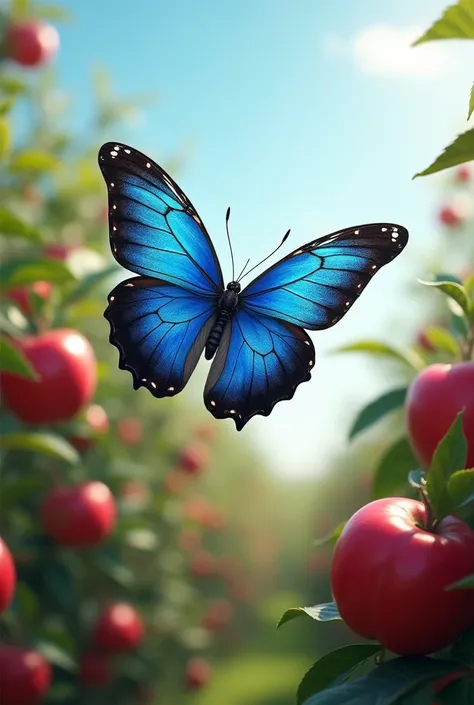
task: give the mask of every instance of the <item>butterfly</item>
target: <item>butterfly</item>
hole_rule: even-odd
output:
[[[239,432],[254,415],[268,416],[277,402],[292,399],[298,385],[310,379],[315,360],[315,348],[306,330],[321,330],[331,327],[343,317],[378,270],[399,255],[408,242],[408,231],[402,226],[389,223],[366,224],[337,231],[301,246],[259,275],[242,290],[240,282],[246,268],[226,286],[212,241],[194,206],[173,179],[146,155],[124,144],[109,142],[100,147],[98,161],[108,189],[110,245],[113,255],[120,265],[138,275],[122,282],[108,295],[108,306],[104,314],[110,325],[110,342],[119,350],[119,368],[131,371],[135,390],[144,385],[156,398],[174,396],[183,390],[191,376],[202,353],[212,362],[204,390],[204,405],[216,419],[232,418]]]

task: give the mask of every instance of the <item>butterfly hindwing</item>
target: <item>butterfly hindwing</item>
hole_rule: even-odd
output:
[[[201,355],[217,315],[216,301],[193,293],[175,285],[158,279],[145,277],[133,277],[119,284],[108,296],[109,305],[104,314],[110,325],[110,340],[119,350],[119,367],[131,371],[135,390],[143,385],[156,397],[174,396],[183,389],[190,377]]]
[[[300,247],[261,274],[245,288],[240,298],[255,314],[273,316],[310,330],[325,329],[337,323],[349,309],[378,270],[397,256],[404,248],[408,240],[408,232],[404,227],[388,223],[377,223],[358,226],[333,233]]]
[[[189,200],[179,187],[165,171],[145,155],[135,149],[119,143],[105,143],[99,151],[99,165],[107,185],[109,196],[109,228],[111,249],[116,260],[128,270],[146,276],[154,276],[204,296],[213,296],[223,289],[222,273],[212,242],[200,218]]]
[[[291,398],[299,384],[310,379],[310,372],[314,364],[315,354],[313,343],[304,330],[288,322],[255,313],[244,304],[236,312],[226,327],[207,379],[204,394],[204,401],[207,408],[216,418],[232,418],[239,432],[250,418],[257,414],[268,416],[277,402]]]

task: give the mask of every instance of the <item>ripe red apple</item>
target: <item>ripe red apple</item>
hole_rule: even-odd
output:
[[[69,437],[68,440],[75,448],[81,452],[85,452],[93,446],[98,436],[102,436],[108,433],[109,427],[109,420],[106,412],[100,405],[94,404],[85,409],[84,420],[86,427],[84,434],[76,434]]]
[[[449,227],[456,227],[461,223],[463,219],[460,213],[450,205],[445,205],[439,212],[439,220],[442,225]]]
[[[463,420],[463,428],[468,444],[467,468],[474,468],[474,362],[463,362],[450,365],[434,364],[427,367],[413,380],[408,392],[405,405],[407,430],[412,447],[423,466],[428,467],[438,444],[454,421],[457,413],[464,409]]]
[[[209,453],[207,447],[202,444],[197,443],[193,443],[186,446],[179,455],[178,462],[178,467],[187,474],[193,475],[197,474],[207,466],[209,462]]]
[[[31,424],[49,424],[70,419],[91,400],[95,391],[97,380],[96,358],[87,339],[76,331],[68,329],[56,329],[37,335],[16,340],[15,343],[28,359],[40,377],[36,380],[25,379],[12,374],[2,373],[1,378],[3,399],[6,406],[24,422]]]
[[[138,480],[128,480],[121,486],[120,494],[123,499],[128,502],[141,505],[146,503],[150,496],[150,491],[146,484]]]
[[[189,689],[199,689],[208,682],[211,675],[211,669],[207,661],[202,658],[191,658],[186,664],[185,683]]]
[[[98,687],[106,685],[111,681],[112,673],[111,663],[108,656],[100,652],[92,651],[83,654],[79,660],[79,680],[84,684],[88,686],[94,686]]]
[[[139,419],[131,418],[122,418],[117,423],[117,432],[121,441],[126,445],[133,446],[141,443],[143,436],[143,425]]]
[[[0,615],[8,608],[12,600],[16,584],[16,571],[13,559],[9,549],[1,537],[0,538]]]
[[[91,481],[75,486],[55,488],[44,500],[41,512],[42,525],[45,532],[60,545],[71,547],[82,547],[96,545],[105,539],[114,528],[116,520],[116,505],[112,494],[105,484],[95,481]]]
[[[114,603],[106,608],[99,617],[94,630],[94,642],[101,649],[107,652],[116,653],[120,653],[129,651],[138,646],[142,640],[144,633],[144,625],[141,617],[135,608],[131,605],[124,603]]]
[[[6,296],[12,301],[27,315],[32,315],[32,308],[30,298],[30,294],[33,293],[44,300],[48,300],[51,296],[52,290],[52,284],[47,281],[40,280],[28,286],[20,286],[12,288],[6,292]]]
[[[0,645],[0,699],[1,705],[35,705],[44,697],[50,686],[51,682],[52,670],[49,664],[40,653],[24,647]]]
[[[54,27],[44,22],[35,20],[29,21],[20,21],[9,24],[6,29],[5,42],[7,57],[20,65],[32,67],[41,65],[50,60],[57,52],[59,48],[59,35]]]
[[[233,608],[230,602],[223,598],[218,599],[214,599],[211,603],[203,616],[202,625],[207,631],[216,631],[220,629],[231,620],[233,613]]]
[[[189,565],[192,573],[197,577],[201,578],[208,577],[215,572],[216,564],[214,557],[207,551],[201,549],[191,556]]]
[[[466,164],[459,166],[456,172],[456,180],[460,182],[464,182],[465,183],[470,181],[472,177],[472,169],[471,164]]]

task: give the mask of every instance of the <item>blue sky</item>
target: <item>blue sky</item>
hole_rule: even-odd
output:
[[[447,4],[439,0],[401,0],[397,3],[381,3],[377,0],[227,0],[182,0],[178,3],[147,0],[62,0],[76,18],[61,30],[62,46],[58,64],[62,86],[76,94],[75,120],[79,128],[86,125],[91,103],[90,70],[93,65],[105,65],[119,94],[154,92],[158,100],[143,111],[137,123],[106,138],[127,141],[163,164],[186,145],[192,145],[177,179],[198,210],[214,240],[227,279],[231,274],[224,227],[225,208],[232,206],[231,225],[237,267],[251,257],[254,263],[274,248],[288,228],[293,229],[285,252],[335,229],[380,220],[402,223],[410,230],[411,240],[405,253],[375,277],[359,301],[335,328],[313,335],[317,353],[313,379],[299,388],[293,400],[276,406],[269,419],[254,418],[243,433],[257,442],[270,456],[276,469],[290,475],[323,470],[334,447],[340,448],[357,407],[391,384],[373,363],[360,359],[330,354],[335,346],[368,336],[400,344],[405,343],[423,314],[413,303],[411,286],[415,275],[425,275],[424,266],[439,238],[433,216],[438,203],[439,180],[411,180],[413,173],[426,166],[463,126],[471,80],[472,46],[449,41],[407,51],[412,28],[426,28]],[[201,379],[183,393],[201,397]]]

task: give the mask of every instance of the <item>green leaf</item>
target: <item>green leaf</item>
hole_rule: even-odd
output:
[[[448,480],[448,490],[457,508],[465,507],[469,503],[474,501],[474,469],[467,470],[462,470],[454,473]]]
[[[469,120],[471,116],[474,111],[474,83],[471,88],[469,100],[468,113],[467,120]]]
[[[10,127],[8,122],[5,117],[0,117],[0,159],[3,159],[8,153],[10,149],[11,142]]]
[[[15,97],[26,91],[28,87],[27,85],[16,77],[10,76],[0,76],[0,91],[11,97]]]
[[[53,643],[39,640],[35,642],[35,649],[41,653],[48,662],[65,670],[70,672],[74,672],[78,669],[75,662],[70,655]]]
[[[117,273],[117,268],[115,265],[94,273],[84,276],[77,285],[64,297],[63,306],[66,306],[77,302],[86,297],[90,296],[91,291],[95,287],[106,281],[109,277]]]
[[[54,5],[39,5],[36,9],[35,13],[37,17],[46,20],[53,22],[67,22],[71,21],[71,15],[65,8]]]
[[[452,590],[465,589],[474,589],[474,573],[468,576],[455,582],[445,588],[448,591]]]
[[[314,541],[313,546],[318,547],[323,546],[329,544],[335,544],[337,540],[342,532],[346,523],[347,522],[343,521],[329,534],[325,536]]]
[[[440,19],[436,20],[430,28],[419,38],[413,43],[413,47],[429,41],[444,39],[474,39],[474,5],[472,0],[458,0],[458,2],[450,6],[445,10]]]
[[[50,433],[30,432],[19,432],[17,433],[8,433],[0,436],[0,450],[12,450],[14,449],[42,453],[61,459],[71,464],[76,464],[79,460],[79,456],[76,450],[70,444],[60,437]]]
[[[19,581],[16,586],[12,609],[19,615],[21,622],[25,625],[34,621],[38,614],[39,606],[37,596],[26,583]]]
[[[28,173],[41,174],[53,171],[59,167],[59,161],[52,153],[39,150],[25,150],[14,154],[10,162],[10,170],[15,173]]]
[[[371,354],[378,357],[387,357],[409,366],[417,371],[421,371],[425,365],[423,359],[418,354],[413,351],[400,350],[382,342],[369,340],[364,340],[338,348],[333,352],[361,352]]]
[[[465,315],[468,318],[471,310],[471,303],[465,289],[462,285],[447,281],[426,282],[426,281],[419,280],[420,284],[437,288],[456,303]]]
[[[427,340],[436,351],[445,352],[452,358],[455,360],[459,360],[461,356],[461,349],[458,341],[455,336],[445,329],[440,327],[430,326],[424,330],[424,334]]]
[[[327,622],[328,621],[341,621],[342,619],[334,602],[317,605],[312,607],[304,607],[290,608],[283,614],[278,623],[277,628],[281,627],[285,623],[297,617],[306,615],[317,621]]]
[[[38,376],[36,372],[28,360],[18,348],[10,343],[5,337],[0,336],[0,371],[11,373],[28,379],[36,380]]]
[[[474,160],[474,128],[473,128],[457,136],[455,140],[449,145],[445,149],[442,154],[438,156],[432,164],[424,170],[415,174],[414,178],[429,175],[446,169],[455,166]]]
[[[351,644],[335,650],[322,656],[307,672],[300,683],[297,693],[297,705],[300,705],[308,699],[312,695],[328,687],[341,675],[344,681],[353,672],[354,667],[364,662],[372,656],[381,651],[382,647],[378,644]]]
[[[5,263],[0,268],[0,285],[3,290],[16,286],[30,284],[40,280],[44,280],[60,284],[74,280],[74,276],[68,266],[64,263],[56,260],[44,259],[16,259]]]
[[[385,416],[402,407],[404,404],[407,392],[407,387],[403,387],[394,389],[382,395],[370,403],[360,411],[349,433],[349,439],[351,440],[360,433],[376,423]]]
[[[408,473],[419,466],[407,438],[401,438],[394,443],[386,452],[379,463],[376,470],[372,486],[372,495],[373,499],[377,499],[393,495],[397,489],[406,486]]]
[[[463,412],[460,412],[447,432],[438,445],[433,456],[427,478],[427,488],[429,499],[436,519],[454,511],[455,505],[448,490],[448,480],[457,471],[465,467],[467,452],[467,444],[462,425],[462,418]]]
[[[376,667],[364,677],[326,689],[312,696],[305,701],[305,705],[400,705],[405,701],[401,699],[420,689],[426,682],[435,681],[453,669],[452,662],[420,657],[404,657],[391,660]]]
[[[70,567],[66,562],[55,558],[54,560],[48,562],[44,570],[44,582],[48,595],[52,602],[57,604],[65,611],[71,610],[77,603],[78,598],[76,577]]]
[[[0,207],[0,234],[4,236],[21,238],[33,242],[40,243],[42,239],[41,234],[37,229],[26,223],[13,213],[5,208]]]
[[[474,304],[474,275],[471,275],[465,280],[464,285],[465,290],[472,303]]]
[[[474,626],[465,632],[456,642],[451,649],[451,657],[464,663],[469,666],[474,668]]]

